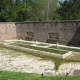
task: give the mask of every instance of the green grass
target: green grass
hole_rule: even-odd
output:
[[[3,50],[4,46],[0,43],[0,50]]]
[[[18,43],[29,45],[34,44],[35,44],[39,46],[47,46],[47,44],[36,44],[36,41],[35,43],[29,42],[17,41],[13,41],[11,42]]]
[[[69,51],[80,52],[80,49],[71,48],[63,47],[58,47],[58,48],[55,46],[51,46],[48,48],[59,49]]]
[[[58,49],[68,51],[80,52],[80,49],[71,48],[65,47],[59,47],[57,48],[57,46],[51,46],[48,48],[57,49]],[[14,41],[17,43],[25,44],[30,45],[34,43],[28,42]],[[47,46],[47,44],[37,44],[35,45],[42,46]]]
[[[14,43],[11,45],[15,45],[21,47],[28,48],[32,49],[37,50],[48,52],[60,54],[64,54],[68,52],[67,51],[63,51],[52,49],[44,48],[33,46],[21,44]]]
[[[33,74],[27,73],[15,72],[1,71],[0,72],[0,80],[80,80],[80,76],[52,76],[50,77],[46,76],[42,76],[38,74]]]
[[[37,44],[35,45],[42,46],[49,46],[46,44]]]
[[[29,45],[34,44],[30,42],[29,42],[17,41],[11,41],[15,43],[19,43]]]

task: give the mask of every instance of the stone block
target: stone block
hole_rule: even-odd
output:
[[[69,76],[79,76],[80,74],[80,70],[78,69],[74,69],[70,71]]]
[[[55,76],[56,71],[53,69],[45,69],[43,73],[44,76]]]

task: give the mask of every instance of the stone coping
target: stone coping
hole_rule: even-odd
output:
[[[16,49],[26,51],[33,52],[39,54],[45,55],[46,56],[55,57],[63,59],[67,57],[73,53],[70,51],[69,52],[62,55],[63,54],[59,54],[48,52],[42,51],[33,49],[21,47],[12,45],[10,45],[8,44],[12,41],[21,41],[19,40],[5,40],[3,43],[4,46]],[[30,41],[26,41],[22,40],[22,41],[27,42],[32,42]],[[33,43],[35,43],[34,41]],[[47,44],[48,44],[48,43],[47,42]]]
[[[47,43],[35,41],[28,41],[20,39],[21,40],[17,39],[12,39],[14,40],[5,40],[2,42],[8,42],[8,43],[12,41],[18,41],[27,42],[36,43],[36,42],[40,44],[47,44],[49,46],[57,46],[58,45],[58,47],[64,47],[69,48],[80,49],[80,47],[67,46],[65,45],[55,44]],[[65,51],[67,50],[63,50],[61,51]],[[55,49],[58,50],[60,49]],[[76,53],[78,53],[77,51]]]
[[[1,23],[13,23],[17,24],[21,23],[19,24],[31,23],[47,23],[50,22],[48,23],[52,22],[50,23],[54,22],[52,23],[57,22],[64,23],[65,21],[65,23],[69,22],[73,22],[77,23],[75,22],[80,22],[80,20],[49,20],[47,21],[31,21],[19,22],[0,22]]]

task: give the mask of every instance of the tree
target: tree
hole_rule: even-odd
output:
[[[46,20],[47,14],[48,13],[49,20],[53,19],[54,11],[56,10],[57,4],[57,0],[52,0],[51,1],[49,5],[47,1],[50,1],[50,0],[0,0],[0,21],[10,21],[8,22],[13,21],[20,21],[18,22],[23,21],[41,21]],[[49,11],[48,9],[49,7]]]
[[[4,2],[1,0],[3,3],[3,4],[7,4],[3,6],[6,8],[4,10],[3,8],[4,12],[3,14],[1,11],[1,14],[5,15],[2,17],[6,20],[4,21],[38,21],[43,20],[43,16],[42,11],[46,5],[45,1],[47,0],[3,0],[6,2]],[[2,12],[2,7],[1,6],[1,10]]]
[[[47,1],[46,6],[46,10],[45,8],[46,17],[45,15],[46,19],[47,20],[53,20],[53,16],[55,15],[55,12],[57,8],[58,4],[58,0],[45,0]]]
[[[2,1],[4,0],[0,0],[0,21],[5,21],[4,16],[3,18],[4,14],[6,7],[6,0]]]
[[[42,11],[44,8],[46,4],[45,5],[45,0],[32,0],[32,3],[30,0],[29,4],[30,3],[29,5],[31,5],[26,7],[28,7],[27,10],[27,15],[28,13],[27,19],[28,21],[32,20],[30,21],[39,21],[43,20],[43,16]]]
[[[58,9],[58,12],[61,17],[62,20],[76,20],[80,19],[80,7],[79,9],[80,5],[80,1],[78,0],[65,0],[64,2],[60,2],[60,5]]]

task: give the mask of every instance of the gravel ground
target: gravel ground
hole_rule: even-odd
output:
[[[13,51],[9,50],[0,50],[0,70],[14,71],[17,72],[22,72],[35,73],[39,73],[39,74],[43,73],[44,69],[50,68],[48,69],[54,69],[54,64],[51,60],[45,61],[41,60],[41,58],[30,55],[26,55],[23,53]]]
[[[43,60],[39,57],[36,57],[32,55],[28,55],[24,53],[20,52],[18,52],[11,50],[7,50],[3,49],[5,50],[0,50],[0,70],[12,71],[16,72],[20,72],[35,73],[39,73],[39,74],[43,73],[45,69],[54,69],[55,65],[54,62],[50,61],[52,60],[45,61],[47,60]],[[80,70],[80,63],[79,62],[77,63],[78,62],[74,63],[76,62],[73,62],[69,63],[64,63],[60,65],[56,73],[56,75],[62,74],[60,75],[66,75],[66,73],[70,72],[71,69],[76,69]],[[72,57],[71,55],[70,59]]]
[[[70,63],[64,63],[60,65],[58,71],[57,70],[56,74],[65,75],[68,73],[70,73],[68,74],[72,73],[73,70],[80,70],[80,63],[78,62],[72,62]]]

